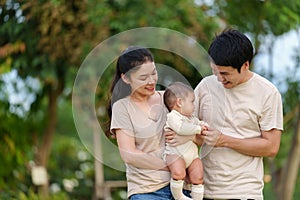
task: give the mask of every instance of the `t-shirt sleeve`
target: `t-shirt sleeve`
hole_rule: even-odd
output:
[[[115,133],[115,130],[118,129],[129,130],[127,131],[133,132],[133,128],[128,109],[128,105],[125,104],[127,104],[126,101],[121,101],[121,100],[114,103],[112,109],[112,116],[110,130],[113,133]]]
[[[203,79],[197,86],[194,91],[195,95],[195,102],[194,100],[195,109],[193,115],[198,118],[198,119],[203,120],[209,124],[211,124],[212,115],[210,105],[211,107],[211,96],[209,93],[209,89],[206,82],[205,83],[205,79]],[[204,118],[205,116],[205,120]]]
[[[193,115],[198,118],[199,118],[200,110],[200,96],[201,86],[202,85],[198,84],[194,91],[195,95],[194,107],[195,107]]]
[[[266,131],[268,131],[275,128],[276,129],[283,130],[283,116],[282,101],[280,93],[279,94],[278,90],[276,90],[270,95],[269,95],[263,107],[262,113],[259,122],[260,120],[260,124],[261,130]]]
[[[195,123],[192,122],[194,121],[187,121],[183,116],[175,114],[175,113],[172,112],[168,114],[167,119],[167,123],[170,128],[178,134],[181,135],[190,135],[199,134],[201,131],[201,126]]]

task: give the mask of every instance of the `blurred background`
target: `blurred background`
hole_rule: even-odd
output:
[[[299,165],[300,161],[300,21],[300,0],[155,0],[105,0],[99,1],[85,0],[81,1],[71,0],[37,0],[27,1],[1,0],[0,7],[0,164],[0,199],[126,199],[126,189],[123,184],[125,173],[111,168],[98,162],[81,141],[74,124],[72,112],[72,89],[77,72],[85,58],[98,44],[114,35],[130,29],[142,27],[163,27],[183,33],[193,38],[206,49],[217,33],[228,27],[235,28],[247,34],[256,48],[252,70],[264,76],[276,85],[282,94],[284,109],[284,132],[282,136],[280,151],[274,159],[265,158],[265,199],[294,200],[299,199],[300,193]],[[156,62],[171,66],[186,77],[194,88],[201,79],[187,61],[171,53],[153,49]],[[95,108],[99,113],[99,122],[103,127],[107,118],[105,110],[110,83],[113,77],[113,63],[105,71],[105,75],[99,81],[99,86],[96,92]],[[115,156],[104,152],[103,159]]]

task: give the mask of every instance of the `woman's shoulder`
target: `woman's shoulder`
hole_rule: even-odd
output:
[[[157,95],[158,93],[157,98],[159,98],[160,101],[163,105],[164,103],[164,92],[166,91],[159,90],[161,91],[157,91]]]
[[[162,90],[158,90],[157,93],[161,96],[165,95],[164,94],[164,91]]]
[[[112,107],[126,107],[126,106],[129,102],[129,98],[127,97],[123,98],[122,98],[118,100],[113,103]]]

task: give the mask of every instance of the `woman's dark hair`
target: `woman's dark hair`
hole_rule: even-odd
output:
[[[225,66],[231,66],[237,69],[239,73],[242,66],[248,60],[250,65],[254,52],[253,47],[251,41],[247,37],[247,36],[240,32],[236,30],[232,29],[226,29],[221,34],[217,35],[209,47],[208,52],[212,60],[216,65]]]
[[[124,50],[118,58],[117,61],[115,73],[110,90],[110,96],[107,107],[107,111],[109,119],[107,123],[105,133],[107,137],[112,136],[110,132],[110,128],[112,112],[112,105],[117,101],[131,94],[131,87],[122,80],[121,75],[123,74],[129,77],[129,73],[134,70],[137,70],[139,65],[140,66],[147,62],[154,62],[154,58],[151,52],[147,49],[142,47],[132,46]]]

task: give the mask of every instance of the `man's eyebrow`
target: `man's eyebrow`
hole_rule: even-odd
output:
[[[218,72],[221,74],[231,74],[228,72]]]

